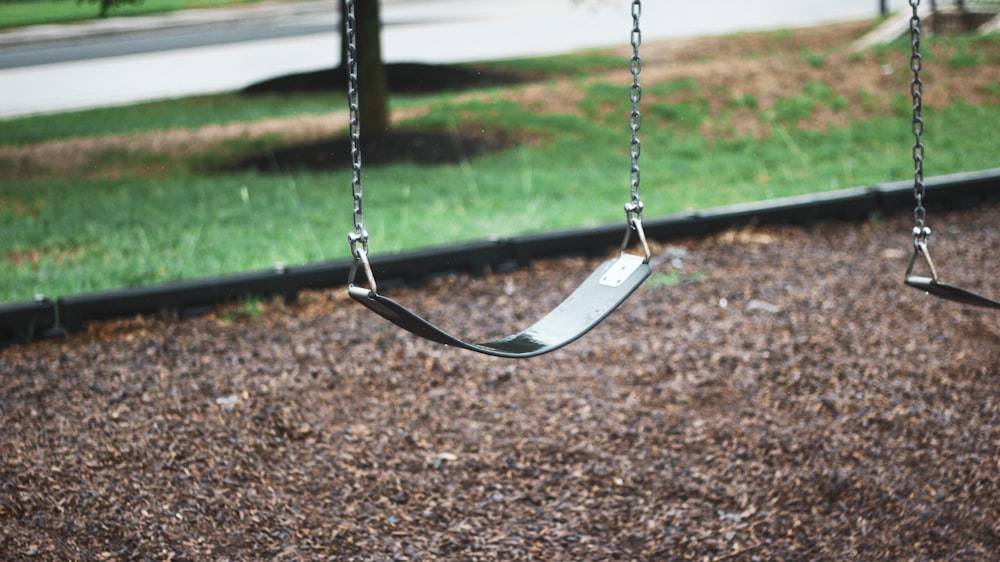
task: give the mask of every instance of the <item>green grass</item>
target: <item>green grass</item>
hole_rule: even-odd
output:
[[[849,103],[843,95],[834,94],[833,90],[826,83],[812,81],[804,84],[800,95],[779,98],[776,102],[773,110],[766,112],[763,117],[767,120],[787,124],[808,120],[819,107],[825,106],[837,111],[845,111],[848,107]]]
[[[961,52],[955,54],[949,59],[948,64],[953,68],[974,68],[986,64],[986,57],[980,53]]]
[[[822,68],[826,63],[827,55],[823,53],[818,53],[810,51],[807,49],[802,49],[800,52],[800,57],[815,68]]]
[[[39,177],[0,184],[0,232],[2,236],[0,302],[27,300],[37,292],[55,296],[267,268],[278,262],[293,265],[348,257],[347,233],[352,230],[350,171],[314,172],[297,170],[278,175],[205,171],[232,153],[267,148],[269,142],[237,141],[195,159],[159,162],[147,155],[109,154],[97,165],[129,170],[122,175]],[[394,105],[426,104],[431,111],[404,124],[408,127],[449,130],[474,124],[483,130],[501,129],[526,133],[533,142],[455,166],[398,165],[365,168],[365,205],[373,255],[455,242],[625,221],[622,206],[628,200],[628,72],[623,69],[621,86],[588,81],[589,68],[608,64],[604,58],[585,53],[586,65],[566,56],[515,64],[573,74],[584,95],[576,111],[558,114],[525,112],[498,94],[456,102],[453,95],[396,99]],[[651,84],[644,90],[642,141],[642,192],[647,218],[749,201],[912,178],[910,104],[904,92],[891,99],[892,116],[856,120],[843,127],[811,132],[797,125],[820,107],[847,110],[847,101],[822,82],[811,82],[773,109],[764,110],[754,96],[723,91],[708,93],[694,80]],[[0,143],[10,145],[58,138],[182,127],[329,111],[330,96],[291,96],[284,98],[242,98],[230,94],[0,122]],[[959,103],[945,109],[925,108],[928,176],[995,167],[998,144],[984,123],[1000,123],[1000,106]],[[772,129],[765,139],[704,137],[699,125],[732,120],[731,112],[749,110]],[[720,114],[712,115],[707,103],[713,96],[724,101]],[[134,172],[137,157],[155,173]],[[882,103],[869,93],[859,105]]]
[[[3,186],[0,225],[5,235],[6,262],[0,272],[0,301],[24,300],[36,293],[60,295],[271,267],[276,262],[298,264],[348,257],[346,235],[351,229],[350,172],[295,172],[274,176],[249,173],[207,175],[180,171],[165,177],[129,177],[89,180],[84,189],[77,180],[38,179]],[[622,206],[628,197],[627,130],[578,117],[556,115],[524,122],[540,129],[557,128],[550,141],[483,157],[465,166],[429,167],[405,164],[365,169],[365,201],[373,254],[469,240],[623,221]],[[646,128],[643,135],[643,197],[649,217],[734,203],[903,179],[910,173],[908,127],[902,118],[863,121],[846,128],[816,133],[782,126],[768,140],[738,139],[713,141],[668,126]],[[958,105],[943,112],[927,111],[928,122],[949,124],[928,129],[928,173],[939,174],[995,166],[996,143],[982,142],[981,122],[1000,122],[1000,108]],[[484,128],[509,118],[509,108],[501,104],[482,113]]]
[[[0,9],[0,29],[5,29],[44,24],[65,24],[98,19],[99,11],[99,4],[95,2],[71,0],[7,0]],[[110,16],[134,16],[160,14],[185,9],[222,7],[230,5],[259,3],[265,0],[146,0],[112,9]]]

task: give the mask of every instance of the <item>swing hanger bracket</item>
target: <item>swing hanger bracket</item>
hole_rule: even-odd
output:
[[[916,278],[912,275],[918,257],[922,257],[924,261],[927,265],[931,276],[927,282],[937,282],[938,276],[933,261],[930,256],[927,242],[931,232],[930,227],[914,227],[913,231],[914,235],[914,251],[905,274],[905,279],[912,281]]]
[[[642,224],[642,213],[643,205],[641,201],[632,201],[625,205],[627,224],[626,230],[621,247],[621,252],[625,254],[630,243],[632,232],[635,232],[643,249],[644,259],[644,263],[648,263],[651,258],[651,254],[648,243]]]
[[[348,240],[350,244],[352,256],[352,264],[349,273],[348,285],[353,286],[356,277],[359,264],[361,265],[367,279],[370,292],[373,294],[377,292],[377,286],[374,275],[368,256],[368,239],[367,232],[362,230],[360,234],[352,232],[348,234]]]

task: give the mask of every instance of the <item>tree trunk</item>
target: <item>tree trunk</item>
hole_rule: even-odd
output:
[[[380,36],[381,26],[379,0],[355,0],[355,17],[356,21],[359,110],[362,135],[368,139],[377,138],[387,134],[389,127],[389,110],[387,84],[385,69],[382,61]]]
[[[346,17],[347,10],[346,7],[346,2],[339,2],[340,14],[339,12],[340,56],[340,64],[339,68],[342,72],[346,85],[347,68],[348,46],[347,24]]]

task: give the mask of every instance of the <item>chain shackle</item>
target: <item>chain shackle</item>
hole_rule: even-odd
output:
[[[358,243],[363,253],[368,254],[368,235],[364,225],[362,172],[360,138],[359,96],[358,90],[357,51],[357,28],[355,14],[355,0],[345,0],[344,10],[345,28],[347,39],[346,65],[348,70],[348,96],[352,169],[353,217],[355,230],[348,235],[352,255],[356,262],[359,258],[358,251]]]
[[[926,226],[926,210],[924,206],[925,192],[924,173],[925,150],[922,140],[924,129],[924,121],[922,116],[923,100],[923,83],[920,76],[923,60],[920,50],[921,32],[921,19],[919,13],[920,0],[909,0],[912,12],[909,24],[910,29],[911,47],[910,66],[913,76],[910,86],[910,90],[912,102],[912,113],[911,130],[914,137],[914,144],[912,150],[912,157],[914,165],[914,185],[913,190],[915,202],[914,215],[915,224],[914,231],[914,243],[918,245],[925,242],[931,231]]]

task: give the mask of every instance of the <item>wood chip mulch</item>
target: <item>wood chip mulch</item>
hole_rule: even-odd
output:
[[[139,319],[95,325],[87,334],[0,350],[0,559],[25,560],[1000,560],[1000,314],[937,300],[901,285],[909,253],[910,217],[900,216],[860,224],[824,223],[811,228],[767,227],[655,244],[657,274],[599,328],[562,351],[523,362],[489,358],[424,342],[399,331],[336,291],[308,293],[292,304],[265,303],[259,316],[242,306],[191,319]],[[514,331],[556,303],[598,262],[564,258],[512,273],[440,279],[423,288],[394,290],[392,295],[456,333],[486,336]],[[994,295],[1000,293],[1000,206],[931,214],[933,254],[945,280]]]

